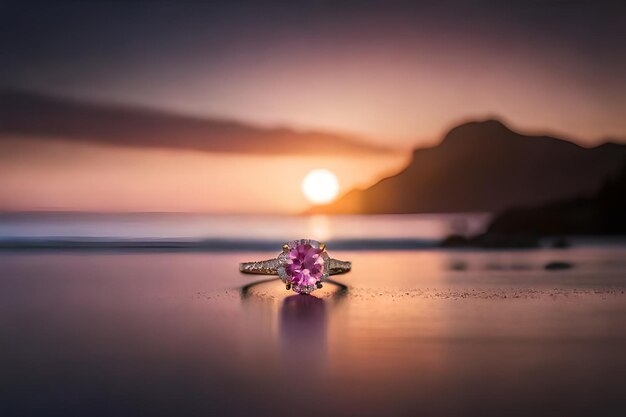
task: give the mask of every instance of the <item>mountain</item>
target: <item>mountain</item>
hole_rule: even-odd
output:
[[[508,210],[496,216],[488,227],[487,234],[498,235],[598,235],[626,235],[626,163],[619,174],[607,180],[596,194],[588,198],[575,198],[542,206]]]
[[[12,136],[30,136],[45,140],[50,138],[124,146],[156,148],[174,148],[214,152],[229,152],[263,154],[338,155],[368,154],[394,152],[389,148],[368,143],[357,138],[313,131],[300,131],[284,128],[260,128],[233,121],[186,116],[157,110],[112,104],[92,103],[22,91],[6,90],[0,92],[0,140]]]
[[[470,237],[453,234],[447,237],[439,244],[443,247],[472,247],[502,249],[509,248],[540,248],[540,238],[557,237],[552,244],[556,248],[565,248],[570,244],[564,236],[626,236],[626,162],[620,172],[606,180],[596,193],[589,197],[570,198],[543,205],[524,208],[513,208],[497,214],[490,223],[484,233]],[[545,266],[549,269],[560,269],[572,266],[570,264],[558,263]]]
[[[513,207],[538,205],[573,196],[588,196],[595,192],[602,182],[620,168],[626,157],[626,145],[608,143],[592,148],[584,148],[569,141],[547,136],[529,136],[516,133],[497,120],[488,120],[463,124],[451,130],[438,146],[415,150],[410,163],[406,169],[397,175],[384,179],[366,190],[353,190],[333,203],[311,209],[315,213],[405,213],[498,211]]]

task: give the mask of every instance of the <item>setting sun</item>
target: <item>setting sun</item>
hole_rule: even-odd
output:
[[[339,190],[339,186],[337,178],[331,171],[324,169],[315,169],[308,173],[303,180],[302,185],[302,190],[304,194],[311,203],[318,204],[322,204],[331,202],[337,197]]]

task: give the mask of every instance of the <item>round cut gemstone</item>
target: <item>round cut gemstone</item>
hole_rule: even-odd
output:
[[[290,242],[288,251],[286,254],[284,264],[284,279],[291,284],[293,291],[300,293],[308,293],[314,290],[317,284],[326,275],[326,257],[324,251],[319,247],[319,243],[314,241],[303,240],[299,241]]]

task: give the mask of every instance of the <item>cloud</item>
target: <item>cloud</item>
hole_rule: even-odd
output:
[[[354,137],[314,131],[298,131],[287,128],[262,128],[228,120],[194,117],[158,110],[114,104],[85,102],[19,90],[0,90],[0,140],[10,136],[25,136],[41,138],[57,138],[65,140],[121,146],[196,150],[208,152],[283,155],[289,154],[314,156],[392,153],[392,149],[368,143]]]

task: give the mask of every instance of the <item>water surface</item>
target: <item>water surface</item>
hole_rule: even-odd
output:
[[[312,296],[296,296],[275,279],[248,285],[263,277],[238,274],[237,262],[267,258],[275,252],[153,252],[0,251],[0,416],[49,415],[129,416],[146,415],[238,415],[253,416],[385,415],[404,416],[427,415],[622,415],[623,389],[626,379],[626,275],[626,247],[589,247],[560,250],[506,251],[493,252],[436,250],[331,252],[338,258],[353,260],[354,272],[337,278],[347,287],[328,284]],[[569,270],[545,271],[545,265],[555,260],[573,265]]]

